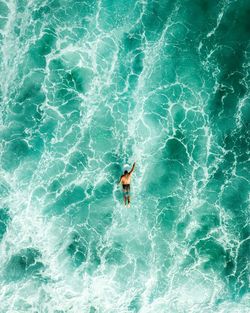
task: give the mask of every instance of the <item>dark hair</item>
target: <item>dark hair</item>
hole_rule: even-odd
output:
[[[128,172],[126,169],[124,172],[125,175],[129,173]]]

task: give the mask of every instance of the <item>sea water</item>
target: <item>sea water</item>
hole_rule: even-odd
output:
[[[249,120],[250,2],[245,0],[14,0],[0,0],[0,95],[1,107],[0,124],[0,313],[171,313],[250,312],[249,281]],[[135,160],[136,164],[132,179],[131,208],[124,207],[122,192],[117,186],[124,164],[132,165]]]

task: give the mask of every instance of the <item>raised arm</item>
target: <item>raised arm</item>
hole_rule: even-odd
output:
[[[135,161],[134,163],[130,171],[129,170],[129,175],[131,175],[134,170],[135,166]]]

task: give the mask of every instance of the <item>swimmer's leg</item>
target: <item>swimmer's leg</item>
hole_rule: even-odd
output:
[[[124,197],[124,203],[126,207],[126,200],[127,198],[125,194]]]
[[[130,196],[128,196],[127,200],[128,198],[128,207],[130,207]]]

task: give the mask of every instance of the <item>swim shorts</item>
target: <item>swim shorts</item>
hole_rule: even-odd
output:
[[[123,187],[123,192],[124,196],[130,196],[130,185],[128,184],[124,184]]]

